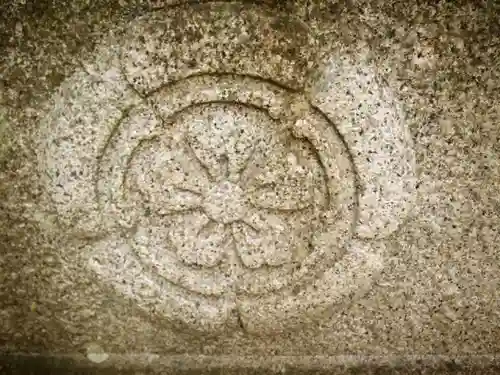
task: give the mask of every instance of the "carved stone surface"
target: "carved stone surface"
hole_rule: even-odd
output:
[[[128,23],[125,34],[106,40],[75,74],[68,78],[54,95],[40,134],[40,171],[45,174],[44,186],[54,203],[60,219],[83,239],[78,261],[123,294],[145,307],[153,305],[160,315],[206,329],[242,324],[250,330],[275,329],[336,303],[357,290],[366,289],[383,266],[386,243],[382,239],[395,231],[412,205],[415,189],[415,160],[403,110],[395,94],[380,78],[369,61],[331,52],[323,62],[313,37],[299,21],[289,20],[290,26],[303,32],[295,41],[281,29],[279,18],[253,7],[235,4],[211,4],[156,11]],[[315,66],[302,60],[304,55],[319,56]],[[179,27],[179,19],[188,20],[189,28]]]
[[[459,371],[467,363],[495,371],[498,360],[500,323],[500,196],[500,43],[499,6],[491,2],[409,2],[364,0],[223,1],[159,0],[5,1],[0,3],[0,362],[23,363],[23,355],[5,360],[1,353],[43,353],[33,364],[64,357],[72,364],[113,371],[218,372],[230,373],[323,371],[327,373]]]

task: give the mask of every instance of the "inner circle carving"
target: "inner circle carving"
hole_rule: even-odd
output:
[[[146,102],[130,111],[117,126],[115,137],[101,157],[99,187],[102,206],[123,207],[112,213],[135,230],[128,240],[137,257],[157,276],[178,284],[193,292],[204,294],[243,293],[258,294],[276,291],[322,271],[319,258],[328,266],[338,255],[336,251],[315,249],[315,234],[326,231],[338,234],[338,246],[349,231],[344,222],[353,216],[353,209],[336,200],[347,182],[340,179],[353,179],[347,155],[340,140],[332,132],[329,140],[321,130],[332,128],[321,114],[304,104],[299,95],[272,84],[250,77],[218,74],[188,78],[151,95]],[[189,88],[192,100],[175,101],[177,108],[171,108],[172,96]],[[337,153],[321,154],[325,146],[337,148]],[[133,129],[140,124],[141,136]],[[117,191],[111,196],[104,192]]]

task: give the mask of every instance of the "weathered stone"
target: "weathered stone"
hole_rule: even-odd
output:
[[[500,204],[499,48],[498,6],[407,4],[375,2],[298,1],[283,2],[127,2],[12,4],[0,19],[2,55],[0,59],[0,248],[4,249],[0,262],[0,351],[49,354],[47,361],[61,353],[80,367],[85,359],[108,370],[199,371],[198,355],[209,355],[209,369],[220,359],[228,371],[338,371],[385,371],[410,372],[425,369],[451,373],[477,368],[481,362],[474,356],[498,352]],[[497,365],[494,356],[484,359],[492,372]],[[173,354],[187,356],[178,363]],[[261,364],[247,362],[254,356]],[[361,357],[339,357],[355,353]]]

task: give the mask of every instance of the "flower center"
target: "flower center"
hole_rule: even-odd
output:
[[[246,209],[243,196],[243,190],[237,185],[228,181],[223,181],[210,189],[205,197],[203,205],[205,212],[214,220],[226,224],[236,221],[242,218],[245,213]]]

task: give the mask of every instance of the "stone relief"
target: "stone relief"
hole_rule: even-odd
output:
[[[415,169],[411,139],[395,94],[381,82],[368,60],[353,59],[329,50],[321,58],[313,39],[296,20],[299,36],[290,38],[275,17],[252,7],[232,4],[208,4],[165,9],[132,21],[124,34],[111,35],[88,61],[62,84],[47,106],[47,116],[40,130],[40,169],[47,193],[61,220],[83,245],[77,260],[106,283],[147,310],[205,331],[241,326],[250,331],[281,328],[286,323],[338,303],[355,292],[365,290],[383,266],[384,238],[394,232],[410,210],[414,199]],[[178,27],[179,18],[194,21],[188,31]],[[308,59],[317,59],[314,75]]]

